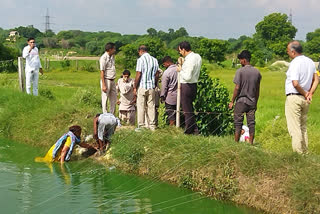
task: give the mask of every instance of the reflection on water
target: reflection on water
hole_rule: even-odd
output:
[[[177,188],[170,185],[140,178],[135,176],[122,174],[111,168],[106,168],[90,160],[66,163],[63,167],[58,163],[49,164],[33,162],[34,157],[44,152],[38,149],[0,139],[0,205],[2,209],[1,213],[112,213],[209,213],[258,213],[248,209],[236,207],[232,205],[211,200],[203,197],[196,193],[186,190]]]

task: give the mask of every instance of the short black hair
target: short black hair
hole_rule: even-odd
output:
[[[130,71],[126,69],[126,70],[123,71],[122,75],[126,75],[130,76],[131,75]]]
[[[105,51],[108,51],[114,48],[115,48],[115,43],[110,42],[106,44],[105,47]]]
[[[98,115],[97,113],[95,117],[99,117],[101,114],[102,113],[98,113]]]
[[[180,43],[178,47],[180,47],[180,49],[185,49],[183,50],[190,51],[191,50],[191,46],[189,42],[185,41],[184,41]]]
[[[27,41],[29,42],[31,40],[35,40],[35,38],[31,37],[29,37]]]
[[[303,52],[303,48],[299,41],[294,40],[294,41],[289,42],[289,46],[291,50],[295,50],[297,53],[301,54]]]
[[[141,51],[147,52],[148,50],[147,46],[143,45],[140,45],[138,49],[138,51],[143,50]]]
[[[249,63],[251,59],[251,54],[248,50],[244,50],[239,54],[238,55],[238,59],[246,59]]]
[[[162,63],[169,62],[173,63],[173,61],[171,57],[170,56],[166,56],[162,59]]]

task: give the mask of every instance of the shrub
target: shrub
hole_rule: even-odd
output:
[[[61,67],[64,68],[70,67],[71,63],[70,60],[62,60],[64,61],[60,61]]]
[[[79,89],[76,93],[74,97],[79,104],[82,104],[94,107],[100,107],[101,105],[99,94],[98,96],[93,90],[89,89]]]
[[[90,72],[94,72],[97,70],[89,63],[84,63],[84,65],[82,67],[83,70],[86,71]]]
[[[230,134],[233,129],[233,124],[232,111],[228,109],[229,93],[226,87],[219,82],[221,81],[217,78],[212,79],[208,76],[206,67],[202,66],[199,79],[197,91],[197,95],[196,99],[194,103],[195,111],[200,112],[197,116],[197,124],[199,128],[200,133],[204,135],[221,135]]]
[[[43,89],[39,90],[40,97],[41,96],[45,97],[51,100],[54,100],[55,98],[52,92],[48,89]]]

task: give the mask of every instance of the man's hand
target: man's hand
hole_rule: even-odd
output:
[[[106,93],[107,93],[107,89],[106,85],[103,85],[102,87],[102,91]]]
[[[177,66],[177,72],[180,72],[182,69],[182,67],[179,63]]]
[[[35,47],[33,42],[32,44],[31,42],[29,52],[31,52],[31,50]]]
[[[163,103],[164,103],[165,99],[164,97],[160,97],[160,102]]]
[[[305,94],[305,98],[308,104],[311,104],[312,98],[313,94],[312,96],[312,93],[308,92]]]
[[[43,69],[41,67],[39,70],[41,74],[42,76],[43,74]]]
[[[137,96],[137,89],[135,88],[134,87],[133,92],[134,96]]]
[[[184,62],[184,58],[183,57],[179,57],[178,60],[178,64],[182,66]]]
[[[120,105],[121,101],[120,103],[120,100],[117,100],[117,104]]]
[[[137,97],[135,95],[133,99],[130,103],[130,105],[132,105],[136,103],[136,99]]]
[[[233,108],[233,104],[235,104],[231,101],[228,106],[229,109],[232,109]]]

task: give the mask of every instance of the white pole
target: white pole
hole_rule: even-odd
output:
[[[180,72],[178,72],[177,79],[178,77],[178,82],[177,95],[177,99],[176,114],[176,127],[180,127],[180,108],[181,92],[180,76]]]
[[[22,57],[18,57],[18,68],[19,78],[19,82],[20,90],[23,92],[25,92],[25,79],[23,58]]]

